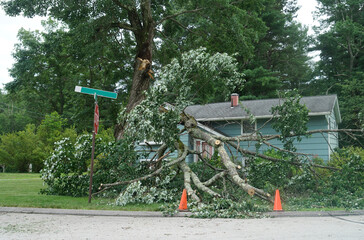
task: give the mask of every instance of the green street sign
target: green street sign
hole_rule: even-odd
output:
[[[78,86],[75,87],[75,92],[77,92],[91,95],[105,97],[115,99],[117,98],[117,93],[101,90],[89,88]]]
[[[92,142],[91,159],[90,174],[89,195],[88,203],[91,203],[92,192],[93,172],[94,161],[95,145],[95,136],[97,133],[99,126],[99,107],[97,103],[97,96],[104,97],[115,99],[117,98],[117,93],[106,91],[95,89],[78,86],[75,87],[75,92],[77,92],[92,95],[94,96],[95,103],[94,120],[94,128]]]

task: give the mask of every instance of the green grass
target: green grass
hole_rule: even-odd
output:
[[[123,207],[111,205],[115,199],[97,198],[93,198],[91,204],[88,204],[88,197],[79,197],[59,196],[39,194],[41,188],[45,188],[39,174],[19,173],[0,173],[0,207],[24,207],[47,208],[74,209],[114,210],[135,211],[158,211],[161,205],[162,204],[131,204]],[[298,197],[289,196],[288,199],[282,199],[282,206],[285,211],[324,211],[345,210],[344,208],[315,206],[315,204],[310,204],[310,200],[309,197],[300,196]],[[258,205],[260,201],[257,202]],[[260,203],[264,205],[265,203]]]
[[[349,210],[342,207],[331,206],[327,203],[321,202],[318,199],[306,194],[301,194],[303,195],[290,195],[286,196],[286,201],[282,202],[282,208],[287,211],[303,211],[301,212],[310,211],[330,211]]]
[[[114,200],[112,199],[98,198],[94,198],[90,204],[88,202],[88,197],[79,197],[59,196],[39,194],[40,189],[45,188],[39,174],[8,173],[0,173],[0,207],[24,207],[47,208],[76,209],[114,210],[135,211],[157,211],[161,204],[153,204],[149,205],[143,204],[136,204],[128,205],[123,207],[110,205]]]

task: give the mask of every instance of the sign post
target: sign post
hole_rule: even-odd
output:
[[[99,108],[97,100],[97,96],[105,97],[115,99],[117,98],[117,93],[106,91],[95,89],[78,86],[75,87],[75,92],[77,92],[92,95],[94,96],[95,103],[94,116],[93,132],[92,145],[91,159],[90,174],[89,194],[88,203],[91,203],[92,190],[93,172],[94,161],[95,147],[95,137],[98,131],[99,125]]]

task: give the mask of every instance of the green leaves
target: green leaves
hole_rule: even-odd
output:
[[[91,148],[92,138],[91,134],[84,134],[77,137],[77,139],[73,139],[69,137],[65,137],[55,143],[54,142],[55,147],[54,151],[48,156],[44,162],[44,167],[41,171],[41,177],[47,185],[46,189],[41,191],[44,193],[54,195],[52,194],[75,196],[83,196],[87,194],[89,180],[88,169],[91,156]],[[111,139],[103,134],[98,134],[96,140],[97,147],[95,153],[96,158],[95,161],[95,184],[99,183],[98,180],[99,179],[96,173],[99,163],[104,157],[103,153],[107,153],[110,148],[109,141]]]
[[[62,119],[60,115],[56,112],[54,112],[49,115],[47,115],[38,128],[37,133],[43,143],[53,148],[53,144],[59,140],[62,136],[63,128],[65,127],[66,123],[66,119]]]
[[[183,53],[180,59],[173,59],[171,63],[162,68],[160,75],[160,81],[155,84],[164,84],[167,88],[169,92],[178,97],[173,101],[168,101],[174,104],[179,105],[185,101],[189,103],[205,103],[210,102],[213,98],[216,101],[224,101],[230,96],[231,92],[238,91],[243,88],[244,80],[244,75],[238,71],[238,62],[234,57],[224,53],[220,53],[210,54],[206,48],[198,48],[198,49]]]
[[[272,125],[273,129],[274,129],[282,135],[280,139],[284,144],[285,149],[292,151],[295,151],[296,149],[293,143],[295,139],[299,142],[301,140],[303,135],[305,135],[307,131],[308,113],[309,111],[305,105],[300,104],[301,97],[298,95],[297,90],[290,92],[284,92],[282,102],[279,106],[273,107],[271,111],[275,115],[274,119],[275,119]]]
[[[363,74],[364,70],[364,44],[363,40],[364,36],[364,29],[363,6],[362,1],[358,0],[330,1],[326,0],[319,0],[320,6],[318,12],[323,18],[322,28],[318,34],[315,51],[319,49],[321,60],[317,65],[315,70],[316,74],[314,82],[311,83],[311,92],[315,94],[322,94],[335,93],[338,95],[341,114],[343,122],[338,126],[341,128],[363,128],[360,122],[362,121],[363,98],[363,94],[362,90],[364,82]],[[346,146],[349,144],[358,145],[362,142],[362,138],[356,141],[343,135],[344,136],[340,136],[342,146]]]
[[[88,35],[81,36],[76,32],[65,30],[65,26],[49,19],[44,25],[47,29],[44,33],[21,30],[18,36],[20,41],[17,45],[14,53],[15,63],[10,71],[14,81],[7,84],[6,88],[10,99],[15,99],[16,105],[21,105],[27,111],[41,115],[37,118],[27,112],[25,116],[31,117],[31,123],[39,124],[39,119],[46,114],[56,111],[61,115],[69,119],[68,124],[75,125],[79,132],[86,129],[91,129],[92,125],[93,99],[75,94],[74,89],[75,85],[89,86],[110,91],[115,91],[117,81],[123,88],[127,88],[128,81],[120,81],[131,70],[126,67],[121,68],[121,59],[126,59],[116,43],[107,44],[103,42],[91,43],[87,41]],[[115,102],[108,99],[99,99],[103,123],[107,128],[113,125],[118,108]],[[126,92],[120,92],[121,99],[125,98]]]
[[[45,145],[43,145],[36,134],[34,125],[27,125],[25,130],[14,133],[9,133],[2,136],[1,135],[0,153],[0,162],[6,165],[7,171],[20,172],[27,172],[29,168],[29,164],[32,164],[32,172],[38,172],[42,168],[43,164],[43,160],[47,155],[47,151],[44,151]]]
[[[193,103],[205,103],[212,99],[219,99],[224,100],[232,92],[237,89],[241,89],[244,82],[243,75],[237,71],[237,61],[232,57],[227,54],[216,53],[212,55],[203,48],[199,48],[182,54],[181,59],[173,59],[171,63],[162,68],[157,81],[153,85],[149,92],[146,93],[146,99],[139,105],[135,107],[131,113],[127,116],[128,127],[126,134],[130,136],[134,136],[136,140],[152,139],[158,142],[163,142],[174,148],[174,141],[178,139],[179,130],[177,126],[180,121],[180,115],[184,108]]]
[[[252,57],[249,61],[245,62],[241,69],[246,73],[246,85],[244,89],[240,94],[246,99],[251,99],[272,98],[277,97],[276,90],[281,89],[292,89],[297,88],[301,90],[306,87],[305,85],[310,79],[311,70],[309,66],[309,58],[307,55],[310,40],[307,34],[307,30],[294,20],[297,10],[296,2],[292,1],[271,0],[269,1],[263,1],[264,11],[260,12],[258,16],[262,19],[267,29],[259,40],[254,46],[254,53]]]
[[[157,177],[151,183],[147,184],[143,184],[139,181],[129,184],[126,189],[121,192],[115,201],[115,205],[120,206],[124,206],[130,203],[144,203],[149,204],[161,202],[166,203],[170,202],[175,199],[178,194],[178,188],[170,188],[170,181],[175,177],[177,173],[173,170],[169,170],[166,176],[160,176],[164,179]]]
[[[65,120],[60,117],[57,113],[53,113],[46,116],[38,128],[32,124],[28,124],[25,128],[25,130],[12,133],[5,134],[1,136],[0,151],[0,162],[7,166],[8,171],[19,172],[27,172],[29,168],[29,164],[32,164],[32,172],[39,172],[43,165],[44,161],[54,149],[54,142],[66,137],[73,139],[76,139],[76,133],[74,129],[64,129]]]

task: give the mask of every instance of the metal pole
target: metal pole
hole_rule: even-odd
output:
[[[91,159],[90,176],[89,194],[88,203],[91,203],[92,188],[93,174],[94,157],[95,149],[95,131],[93,131],[92,148]]]
[[[94,159],[95,147],[95,135],[96,137],[95,128],[95,124],[93,124],[93,132],[92,145],[91,160],[90,173],[90,177],[89,194],[88,203],[91,203],[92,190],[93,174]],[[95,105],[94,116],[95,118],[95,113],[97,102],[97,96],[95,93],[94,97],[95,101]]]

